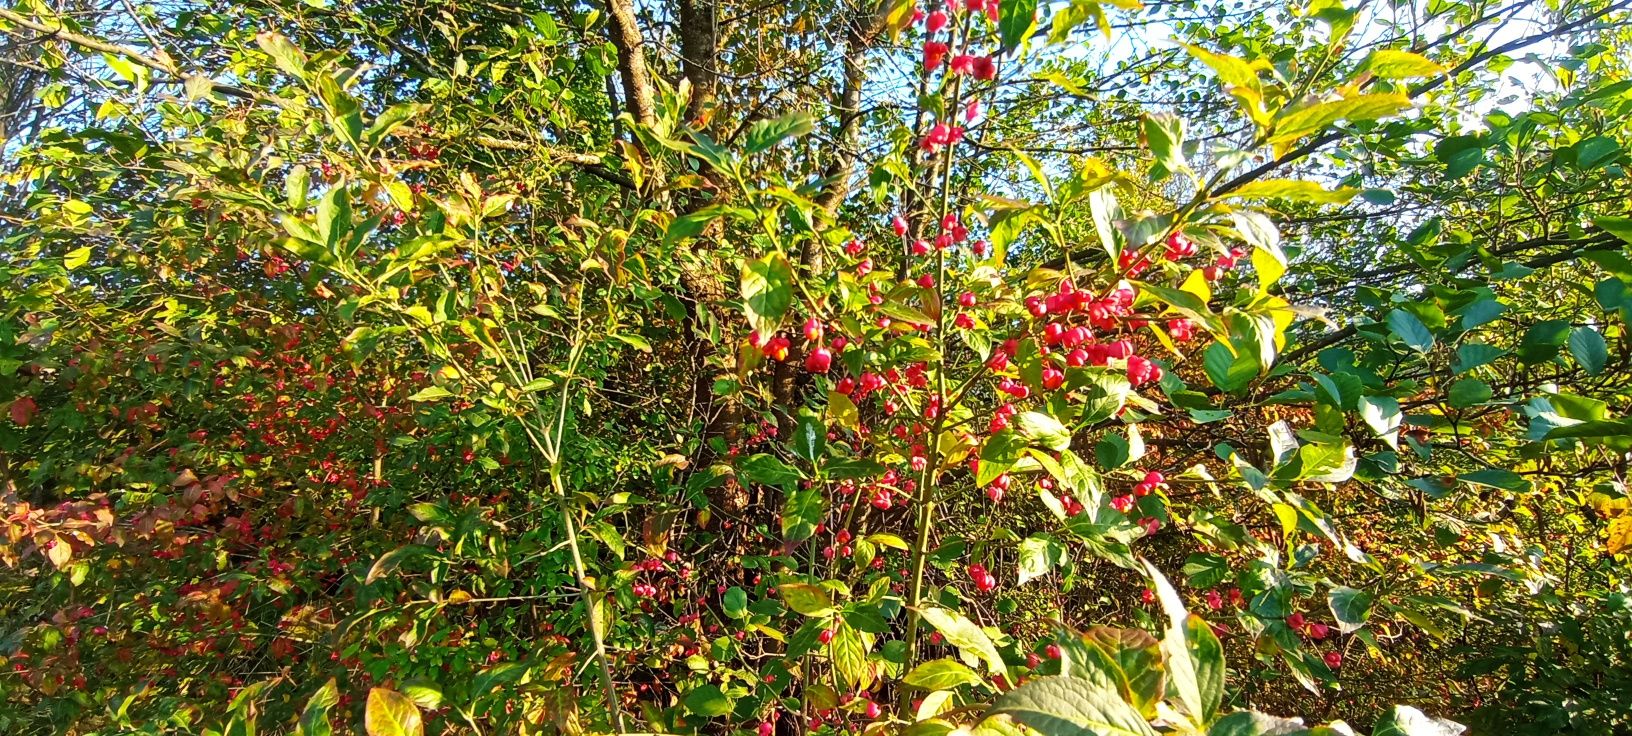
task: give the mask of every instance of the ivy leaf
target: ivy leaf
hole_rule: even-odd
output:
[[[371,689],[368,695],[365,708],[365,728],[368,736],[423,736],[423,721],[417,705],[407,696],[392,690],[377,687]]]
[[[1041,733],[1051,736],[1155,736],[1156,732],[1139,712],[1121,698],[1117,692],[1101,683],[1070,677],[1053,676],[1035,679],[998,697],[986,716],[1004,715]]]
[[[744,307],[750,326],[761,335],[767,337],[774,333],[792,303],[793,295],[793,273],[791,265],[785,256],[779,252],[772,252],[759,259],[745,261],[741,270],[740,289]]]

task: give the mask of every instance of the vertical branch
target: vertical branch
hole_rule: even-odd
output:
[[[683,75],[690,82],[691,96],[687,106],[686,118],[694,127],[705,128],[708,111],[717,96],[718,78],[717,68],[718,46],[718,0],[679,0],[679,35]]]
[[[656,119],[653,90],[645,58],[643,38],[638,27],[632,0],[607,0],[610,34],[619,58],[619,68],[627,111],[640,125],[652,125]]]

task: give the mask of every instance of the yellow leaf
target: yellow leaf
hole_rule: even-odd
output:
[[[830,392],[827,413],[827,420],[843,427],[854,429],[859,426],[859,412],[857,407],[848,396],[837,392]]]
[[[365,728],[369,736],[423,736],[423,722],[417,705],[408,697],[395,691],[382,688],[372,688],[367,698],[365,712]]]
[[[1632,546],[1632,516],[1622,515],[1610,521],[1608,528],[1609,533],[1606,545],[1606,551],[1610,554],[1619,554]]]

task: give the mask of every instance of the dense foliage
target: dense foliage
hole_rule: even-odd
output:
[[[1632,730],[1632,504],[1627,489],[1632,400],[1632,0],[1349,2],[1003,0],[489,2],[12,0],[0,10],[0,471],[0,731],[19,734],[828,733],[993,734],[1614,734]]]

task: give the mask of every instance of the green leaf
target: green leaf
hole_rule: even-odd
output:
[[[1045,413],[1034,411],[1020,413],[1016,420],[1020,434],[1028,440],[1057,451],[1067,449],[1071,441],[1071,433],[1054,417]]]
[[[1158,569],[1147,560],[1140,560],[1150,577],[1158,599],[1169,619],[1161,643],[1168,668],[1170,685],[1184,709],[1198,723],[1210,722],[1215,716],[1223,697],[1224,667],[1222,647],[1205,622],[1187,612],[1180,596]]]
[[[1259,372],[1256,358],[1244,351],[1238,355],[1234,353],[1223,342],[1213,342],[1203,354],[1203,370],[1215,387],[1226,392],[1233,392],[1246,386]]]
[[[671,221],[665,231],[663,242],[665,246],[699,235],[706,229],[709,223],[726,213],[729,209],[719,206],[710,206],[675,218]],[[748,267],[745,261],[744,270]]]
[[[985,717],[1004,715],[1047,736],[1156,736],[1156,732],[1139,712],[1121,698],[1115,690],[1084,679],[1054,676],[1035,679],[998,697]]]
[[[1442,66],[1416,53],[1393,49],[1380,49],[1371,53],[1360,68],[1360,73],[1368,73],[1378,78],[1394,80],[1437,76],[1445,71]]]
[[[1466,408],[1478,405],[1490,400],[1493,394],[1492,389],[1486,382],[1471,377],[1461,379],[1452,384],[1447,393],[1447,400],[1451,406],[1459,408]]]
[[[423,104],[415,103],[399,103],[388,108],[375,118],[374,122],[363,134],[364,141],[371,146],[378,146],[398,128],[425,110],[428,106]]]
[[[94,249],[90,246],[85,246],[69,252],[64,256],[63,263],[65,269],[71,271],[75,270],[86,264],[90,259]]]
[[[1014,431],[1006,429],[988,438],[981,448],[979,469],[976,479],[977,486],[983,487],[1013,467],[1025,453],[1027,441]]]
[[[1592,326],[1583,326],[1573,329],[1568,339],[1568,347],[1571,354],[1589,375],[1597,375],[1602,373],[1607,363],[1608,355],[1606,342],[1600,333]]]
[[[790,443],[790,448],[796,456],[815,464],[825,450],[826,428],[817,415],[808,411],[802,411]]]
[[[1036,533],[1023,540],[1019,546],[1019,556],[1017,584],[1022,585],[1033,579],[1046,575],[1062,562],[1065,552],[1063,545],[1048,534]]]
[[[980,685],[984,683],[970,668],[951,658],[944,658],[923,663],[907,674],[904,680],[905,684],[912,687],[928,690],[948,690],[965,684]]]
[[[1506,350],[1482,343],[1465,343],[1458,347],[1456,358],[1453,366],[1455,373],[1459,374],[1468,372],[1488,364],[1508,353]]]
[[[1247,199],[1279,199],[1326,204],[1344,204],[1362,191],[1357,188],[1349,187],[1340,187],[1334,190],[1328,190],[1317,182],[1301,180],[1275,179],[1266,179],[1251,182],[1228,193],[1225,197]]]
[[[988,635],[976,624],[960,613],[947,609],[935,607],[928,607],[921,610],[921,617],[937,629],[948,642],[985,662],[993,673],[1005,673],[1006,667],[1001,656]]]
[[[1340,586],[1330,589],[1328,596],[1328,605],[1342,633],[1349,634],[1361,629],[1369,617],[1373,599],[1372,595],[1366,591]]]
[[[782,535],[785,540],[791,542],[801,542],[813,536],[816,528],[825,514],[824,500],[820,489],[814,487],[795,489],[787,493],[781,521]]]
[[[1426,353],[1431,350],[1435,343],[1435,339],[1431,331],[1413,314],[1402,309],[1394,309],[1388,315],[1386,321],[1391,332],[1402,340],[1407,346],[1420,353]]]
[[[1605,446],[1618,451],[1632,451],[1632,419],[1618,421],[1591,421],[1554,428],[1546,434],[1545,439],[1574,439],[1589,445]]]
[[[801,137],[811,132],[814,128],[814,119],[809,113],[794,112],[773,120],[761,120],[754,123],[746,135],[744,147],[747,153],[753,154],[765,151],[790,138]]]
[[[1464,482],[1516,492],[1528,492],[1531,488],[1531,483],[1518,474],[1509,470],[1497,468],[1488,468],[1482,470],[1461,474],[1457,478]]]
[[[1618,142],[1612,138],[1604,136],[1595,136],[1581,141],[1574,146],[1577,167],[1587,172],[1612,162],[1621,156],[1622,151]]]
[[[827,590],[819,586],[806,583],[787,583],[778,587],[778,595],[789,608],[800,614],[811,617],[826,617],[834,612],[833,604]]]
[[[1593,219],[1595,226],[1616,236],[1627,243],[1632,244],[1632,217],[1616,216],[1604,216]]]
[[[744,261],[741,272],[740,289],[745,311],[751,327],[767,339],[777,328],[793,301],[793,267],[781,252],[772,252],[760,259]]]
[[[734,586],[727,590],[722,599],[722,609],[727,616],[734,619],[741,619],[747,614],[748,600],[746,591],[742,587]]]
[[[1331,101],[1324,101],[1282,111],[1276,122],[1276,133],[1270,141],[1277,144],[1277,153],[1285,151],[1282,145],[1322,131],[1341,120],[1356,122],[1376,120],[1394,115],[1412,106],[1410,100],[1404,93],[1372,93]]]
[[[1385,396],[1364,396],[1358,401],[1362,418],[1370,429],[1380,437],[1392,437],[1397,431],[1403,421],[1403,417],[1397,399]]]
[[[834,668],[846,686],[852,688],[864,687],[872,681],[872,672],[867,663],[867,644],[861,633],[847,623],[841,622],[836,628],[829,650]]]
[[[732,711],[733,707],[731,700],[727,698],[717,686],[710,684],[705,684],[691,690],[682,698],[682,702],[687,711],[693,714],[706,717],[714,717],[726,715]]]
[[[1001,0],[998,24],[1002,48],[1005,52],[1014,50],[1030,35],[1034,25],[1039,4],[1037,0]]]
[[[1238,711],[1222,717],[1206,732],[1208,736],[1294,736],[1311,733],[1302,721],[1273,716],[1254,711]]]
[[[407,696],[392,690],[377,687],[371,689],[367,697],[365,709],[365,728],[368,736],[423,736],[423,722],[418,706]]]
[[[1375,723],[1371,736],[1457,736],[1467,729],[1462,726],[1449,720],[1432,718],[1415,708],[1408,706],[1394,705],[1389,712]]]
[[[431,548],[415,544],[409,544],[397,548],[379,557],[370,568],[365,577],[365,585],[370,584],[382,577],[389,574],[398,568],[402,562],[411,557],[431,553]]]
[[[261,49],[271,57],[280,70],[297,78],[303,76],[305,67],[306,59],[305,55],[282,35],[270,32],[258,34],[256,40]]]
[[[339,702],[336,679],[331,678],[308,698],[295,731],[296,736],[332,736],[332,728],[328,713]]]
[[[1184,169],[1186,164],[1183,148],[1184,128],[1182,119],[1168,114],[1146,114],[1143,119],[1141,130],[1143,141],[1154,157],[1156,163],[1151,173],[1152,177],[1159,180]]]
[[[790,485],[805,477],[799,470],[788,465],[775,456],[763,453],[758,453],[742,461],[738,466],[739,474],[746,480],[750,482],[769,485]]]
[[[1243,240],[1270,257],[1283,269],[1287,267],[1288,261],[1280,245],[1281,239],[1279,229],[1269,217],[1260,212],[1243,210],[1231,211],[1231,218],[1235,228]]]

